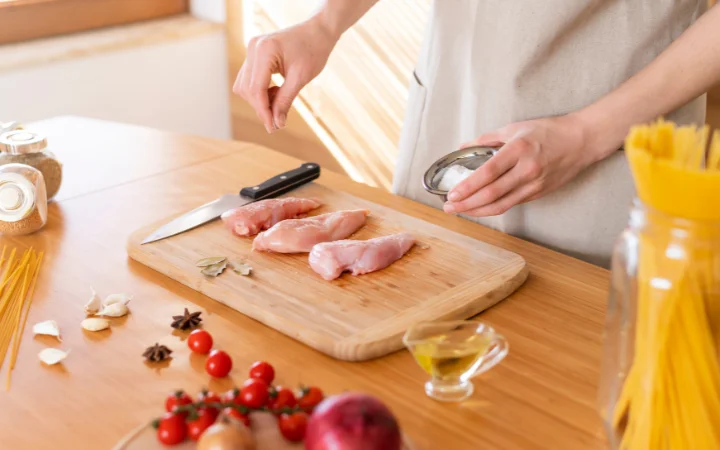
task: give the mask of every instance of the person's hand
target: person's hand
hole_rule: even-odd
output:
[[[312,19],[296,26],[273,33],[252,38],[249,43],[246,59],[238,74],[232,90],[252,105],[268,132],[285,127],[287,115],[293,101],[301,89],[322,71],[338,38],[318,21]],[[283,86],[271,86],[271,76],[276,73],[281,74],[284,78]]]
[[[587,167],[603,157],[590,144],[586,128],[578,117],[572,114],[511,124],[498,130],[484,134],[477,139],[462,146],[464,148],[475,145],[495,147],[502,146],[497,153],[471,175],[448,192],[448,202],[443,206],[446,213],[460,213],[476,217],[500,215],[516,205],[538,198],[562,186]]]

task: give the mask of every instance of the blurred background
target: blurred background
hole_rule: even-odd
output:
[[[294,24],[308,17],[318,2],[311,0],[0,0],[0,121],[32,121],[63,115],[76,115],[140,125],[169,131],[219,138],[252,141],[348,175],[358,181],[389,190],[407,94],[407,86],[432,0],[384,0],[343,37],[324,72],[300,94],[285,130],[268,135],[249,106],[230,92],[233,81],[244,59],[246,42],[250,37]],[[709,93],[708,123],[720,128],[720,88]]]

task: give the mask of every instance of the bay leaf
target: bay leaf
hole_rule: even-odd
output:
[[[207,267],[221,263],[227,259],[226,257],[207,257],[209,258],[204,258],[198,261],[196,264],[197,267]]]
[[[251,266],[245,263],[236,262],[232,262],[232,270],[236,273],[245,276],[249,276],[251,273],[253,269]]]
[[[224,271],[227,266],[227,261],[226,259],[218,263],[206,267],[200,272],[207,276],[216,277]]]

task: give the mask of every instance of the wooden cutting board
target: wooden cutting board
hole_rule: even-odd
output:
[[[312,215],[345,209],[368,209],[370,213],[367,224],[354,235],[353,239],[366,239],[404,231],[412,232],[419,242],[406,256],[384,270],[360,276],[345,274],[335,281],[325,281],[310,269],[306,255],[288,255],[251,252],[252,239],[234,236],[218,220],[177,236],[141,246],[140,241],[171,218],[134,232],[129,239],[127,247],[130,257],[222,303],[326,354],[341,360],[360,361],[382,356],[402,348],[402,335],[409,326],[419,321],[470,318],[507,297],[523,283],[527,276],[525,261],[518,255],[363,199],[313,183],[293,191],[292,196],[317,198],[325,204]],[[198,260],[212,256],[226,256],[232,260],[246,260],[253,268],[252,276],[244,277],[228,270],[216,278],[205,277],[195,265]]]

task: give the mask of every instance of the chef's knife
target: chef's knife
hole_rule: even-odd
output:
[[[279,196],[316,179],[320,176],[320,166],[314,163],[304,163],[298,168],[278,175],[255,186],[242,188],[239,195],[226,194],[211,202],[197,208],[172,221],[158,229],[145,239],[141,244],[146,244],[174,236],[197,227],[220,217],[225,211],[257,201]]]

